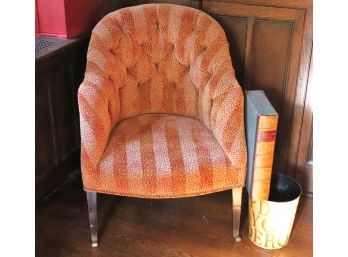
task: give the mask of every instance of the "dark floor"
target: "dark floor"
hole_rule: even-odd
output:
[[[289,244],[281,250],[264,250],[252,244],[247,237],[248,229],[246,218],[246,210],[243,210],[242,230],[242,243],[231,243],[232,230],[231,209],[231,195],[229,191],[204,196],[182,199],[160,200],[150,200],[102,195],[98,195],[99,248],[92,248],[90,243],[88,215],[85,195],[79,178],[73,178],[48,199],[38,204],[36,211],[36,256],[42,257],[79,256],[99,256],[142,257],[180,257],[222,257],[227,256],[256,257],[271,256],[284,257],[297,256],[301,257],[312,256],[312,198],[304,196],[302,197]]]

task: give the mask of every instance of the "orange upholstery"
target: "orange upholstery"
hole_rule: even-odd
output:
[[[93,176],[85,176],[85,183],[89,185],[88,190],[94,190],[121,195],[125,195],[145,197],[178,197],[196,195],[204,193],[225,190],[243,184],[245,174],[240,170],[233,167],[212,133],[200,121],[188,117],[166,114],[145,114],[121,121],[112,132],[106,149]]]
[[[122,9],[105,16],[93,30],[88,52],[85,78],[79,89],[78,95],[81,127],[81,164],[84,190],[141,197],[179,197],[196,195],[244,186],[246,169],[246,149],[244,127],[243,93],[235,77],[228,48],[228,43],[222,27],[207,14],[192,8],[168,4],[148,4]]]

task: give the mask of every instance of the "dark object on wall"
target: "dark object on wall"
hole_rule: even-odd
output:
[[[79,124],[76,95],[78,87],[82,80],[85,67],[85,59],[89,37],[72,40],[63,40],[55,38],[38,38],[42,44],[39,51],[36,52],[35,69],[35,117],[35,163],[36,200],[41,199],[48,194],[60,184],[72,170],[79,168],[79,151],[80,147],[79,130]],[[42,41],[53,42],[53,44],[44,44]]]

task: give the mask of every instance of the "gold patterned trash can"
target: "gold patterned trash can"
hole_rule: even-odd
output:
[[[269,200],[263,201],[249,199],[249,239],[258,246],[265,249],[279,249],[287,245],[289,240],[300,196],[302,192],[301,185],[293,179],[287,176],[279,174],[273,174],[272,176]]]

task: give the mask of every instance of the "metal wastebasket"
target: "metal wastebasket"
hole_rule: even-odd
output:
[[[288,176],[274,173],[276,174],[272,174],[269,200],[263,201],[249,199],[249,239],[258,246],[265,249],[278,249],[286,246],[289,240],[296,212],[300,196],[302,192],[302,189],[298,182]]]

